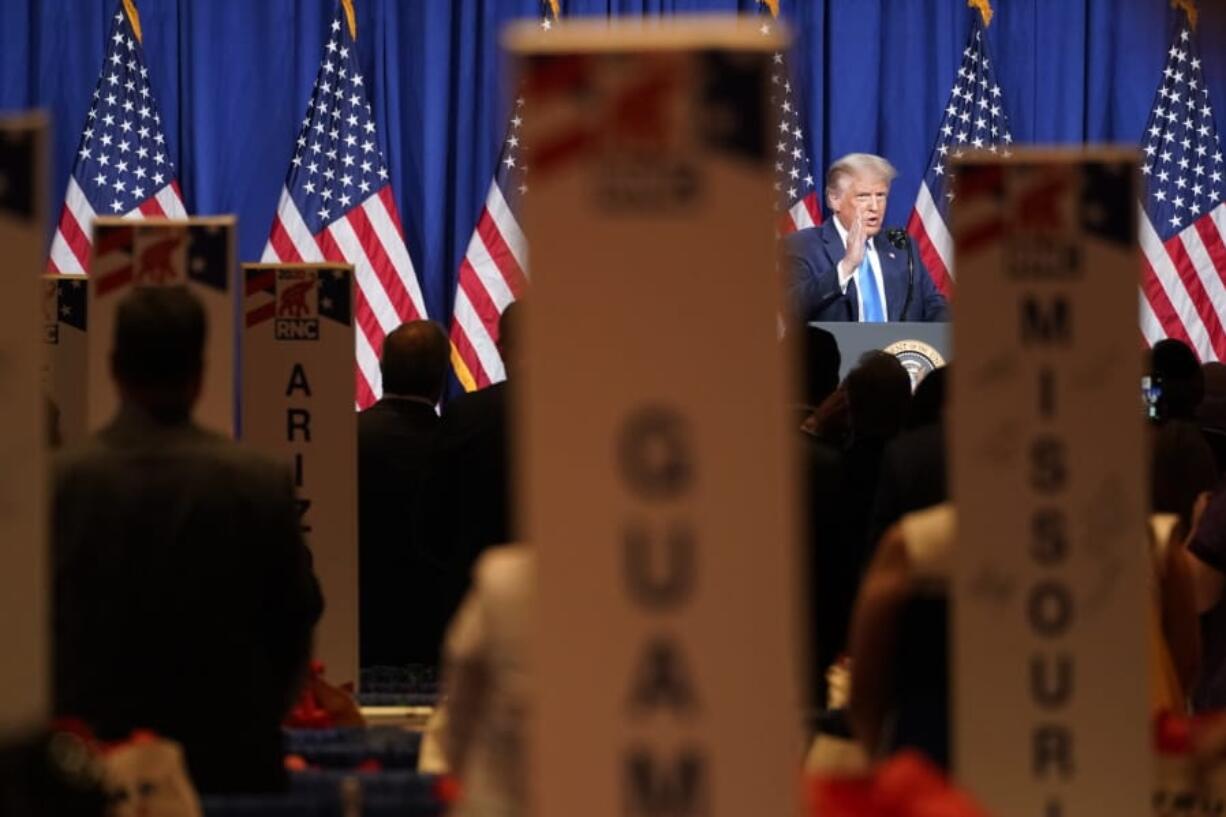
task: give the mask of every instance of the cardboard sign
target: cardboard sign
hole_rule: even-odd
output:
[[[49,711],[49,662],[50,580],[48,571],[44,458],[46,433],[46,406],[40,383],[43,347],[34,341],[38,328],[39,273],[44,263],[44,215],[46,211],[45,149],[48,123],[41,115],[0,121],[0,246],[4,250],[5,274],[0,276],[0,495],[0,538],[4,555],[4,569],[0,571],[0,618],[4,631],[4,657],[0,664],[0,734],[41,725]]]
[[[1070,152],[1016,152],[1014,160],[974,159],[958,165],[954,230],[959,272],[952,407],[953,483],[959,517],[953,596],[954,763],[959,780],[997,817],[1149,813],[1151,791],[1149,609],[1152,600],[1145,523],[1149,498],[1140,391],[1142,355],[1137,328],[1136,153],[1129,151],[1095,150]]]
[[[358,680],[357,430],[355,403],[354,328],[352,318],[352,266],[308,265],[245,265],[242,413],[242,437],[249,445],[289,464],[293,470],[303,529],[314,556],[314,564],[327,605],[316,633],[316,656],[326,664],[330,681]]]
[[[533,288],[527,300],[524,375],[509,380],[521,424],[516,439],[522,466],[524,537],[539,555],[534,663],[531,801],[538,817],[735,817],[795,814],[799,756],[796,484],[786,410],[790,364],[777,340],[775,317],[780,294],[773,266],[771,115],[766,96],[776,39],[729,23],[636,29],[573,24],[540,38],[518,33],[510,42],[524,56],[526,87],[519,161],[533,168],[521,205],[533,258]]]
[[[198,297],[206,312],[208,331],[205,350],[203,390],[194,415],[196,422],[226,436],[234,436],[235,409],[234,288],[236,242],[234,216],[169,221],[158,219],[135,221],[113,218],[98,218],[94,224],[88,309],[89,319],[87,421],[91,432],[111,421],[118,407],[118,396],[111,379],[109,363],[117,305],[134,286],[184,285]]]
[[[88,435],[86,387],[88,379],[88,280],[83,276],[43,276],[41,301],[42,337],[46,350],[43,365],[43,387],[53,406],[60,440],[65,445],[74,444]]]

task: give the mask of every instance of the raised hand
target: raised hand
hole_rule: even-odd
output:
[[[845,257],[840,264],[840,284],[851,278],[862,264],[866,250],[866,235],[862,217],[858,214],[848,234]]]

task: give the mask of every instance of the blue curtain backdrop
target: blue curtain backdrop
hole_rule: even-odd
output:
[[[189,211],[195,214],[237,213],[242,259],[257,260],[265,241],[337,0],[139,0],[152,86],[157,94]],[[496,46],[500,26],[514,18],[539,16],[538,0],[357,0],[362,61],[409,243],[431,316],[449,321],[457,268],[485,195],[506,123],[507,64]],[[879,152],[901,169],[887,213],[892,224],[905,224],[964,45],[970,20],[965,0],[784,0],[783,9],[798,35],[791,66],[806,99],[810,152],[818,175],[832,158],[852,150]],[[997,0],[989,39],[1015,137],[1019,143],[1139,142],[1176,19],[1167,0]],[[54,199],[61,197],[103,55],[114,0],[0,0],[0,109],[46,108],[54,119]],[[757,0],[563,0],[566,15],[667,15],[694,12],[757,12]],[[1226,2],[1201,0],[1200,46],[1220,128],[1226,123]]]

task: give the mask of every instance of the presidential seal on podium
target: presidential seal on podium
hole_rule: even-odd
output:
[[[935,369],[945,365],[946,361],[938,350],[930,344],[916,340],[899,340],[885,347],[883,351],[893,355],[902,363],[911,380],[913,392],[926,375]]]

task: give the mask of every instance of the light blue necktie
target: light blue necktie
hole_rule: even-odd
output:
[[[861,265],[858,270],[857,283],[861,296],[863,311],[861,318],[862,322],[885,322],[885,317],[877,284],[870,262],[867,242],[865,252]]]

